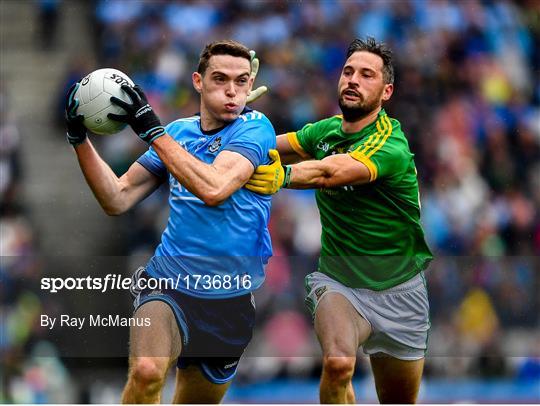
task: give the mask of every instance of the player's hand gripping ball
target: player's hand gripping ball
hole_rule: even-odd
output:
[[[122,85],[122,89],[129,97],[129,103],[114,96],[110,98],[111,102],[120,107],[126,114],[117,114],[109,113],[108,118],[120,122],[129,124],[133,130],[139,137],[142,140],[150,144],[159,137],[165,134],[165,128],[162,126],[159,118],[154,111],[142,89],[139,85],[132,87],[126,85]]]
[[[125,128],[126,123],[116,121],[108,118],[108,114],[119,114],[124,112],[122,108],[110,102],[111,97],[115,97],[128,102],[130,101],[129,96],[121,89],[122,85],[134,86],[133,81],[125,74],[118,70],[110,68],[105,68],[94,71],[83,78],[71,88],[68,97],[68,108],[70,100],[73,103],[69,112],[73,117],[79,116],[83,116],[83,122],[84,126],[95,134],[106,135],[114,134]]]

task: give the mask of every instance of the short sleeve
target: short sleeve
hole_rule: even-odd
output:
[[[224,146],[223,150],[235,152],[240,154],[250,161],[255,168],[260,165],[269,163],[269,158],[268,153],[270,149],[276,149],[276,134],[274,129],[269,120],[261,113],[254,111],[240,117],[242,120],[228,143]]]
[[[287,133],[287,138],[291,146],[301,157],[306,158],[314,157],[315,155],[316,133],[315,129],[316,125],[312,123],[308,123],[300,130],[296,132],[291,132]]]
[[[137,162],[141,165],[147,170],[156,176],[161,179],[167,178],[167,170],[165,166],[155,151],[151,146],[145,153],[138,158],[136,162]]]
[[[411,155],[403,136],[393,127],[392,122],[385,115],[382,120],[377,123],[377,131],[367,137],[360,143],[355,145],[353,150],[348,154],[354,159],[365,164],[370,173],[370,182],[377,179],[400,174],[407,168],[412,155]]]

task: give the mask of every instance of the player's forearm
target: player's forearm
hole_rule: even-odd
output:
[[[126,210],[126,202],[122,197],[122,188],[119,179],[109,166],[103,161],[88,139],[83,143],[75,147],[76,154],[82,171],[86,181],[103,210],[109,215],[116,215],[120,214]]]
[[[370,173],[367,167],[362,163],[355,160],[348,154],[335,154],[320,160],[305,161],[291,166],[290,181],[288,188],[300,189],[341,187],[339,186],[364,184],[370,181]]]
[[[179,145],[169,136],[162,136],[153,143],[152,145],[156,152],[171,174],[176,179],[192,193],[207,204],[213,206],[218,205],[231,195],[234,191],[229,180],[213,166],[205,163],[194,157]]]
[[[305,161],[291,166],[290,182],[287,188],[300,189],[308,189],[329,187],[328,185],[334,172],[330,166],[325,164],[323,161]]]

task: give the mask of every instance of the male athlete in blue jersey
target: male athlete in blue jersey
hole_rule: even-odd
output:
[[[113,97],[111,101],[125,109],[126,115],[108,115],[112,119],[128,123],[139,137],[149,144],[149,149],[119,179],[99,156],[86,136],[81,116],[76,113],[78,101],[72,97],[80,84],[75,84],[68,95],[66,114],[69,141],[74,146],[81,168],[92,191],[107,214],[118,215],[128,210],[151,193],[165,180],[170,184],[169,221],[153,257],[147,265],[137,271],[134,280],[138,288],[150,278],[167,278],[175,283],[163,289],[135,289],[135,318],[151,318],[151,327],[132,327],[130,334],[130,363],[128,379],[122,398],[123,403],[158,403],[169,366],[177,362],[177,381],[173,403],[217,403],[221,401],[235,373],[240,356],[251,339],[254,322],[254,303],[251,291],[259,287],[264,279],[264,267],[272,253],[267,225],[270,213],[271,197],[257,194],[242,188],[258,165],[268,163],[268,150],[276,147],[276,136],[272,125],[262,113],[245,108],[256,70],[251,68],[249,49],[234,41],[219,41],[206,46],[201,55],[197,71],[192,76],[194,87],[200,95],[200,115],[179,119],[163,127],[139,86],[123,88],[133,103],[128,103]]]

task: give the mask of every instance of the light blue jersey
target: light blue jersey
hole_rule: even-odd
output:
[[[218,207],[208,206],[189,191],[170,174],[154,149],[151,148],[136,161],[157,177],[168,178],[170,189],[169,201],[170,211],[168,223],[153,257],[147,265],[147,271],[153,278],[167,278],[174,281],[176,289],[193,296],[212,298],[224,298],[242,295],[259,287],[264,281],[264,268],[272,254],[271,241],[267,225],[270,216],[271,196],[259,195],[241,187]],[[166,127],[167,133],[187,151],[201,161],[211,164],[219,153],[225,150],[239,153],[250,161],[254,167],[269,163],[268,150],[276,147],[276,134],[269,120],[262,113],[246,109],[237,119],[223,128],[209,132],[203,132],[200,127],[200,116],[195,116],[174,121]]]

